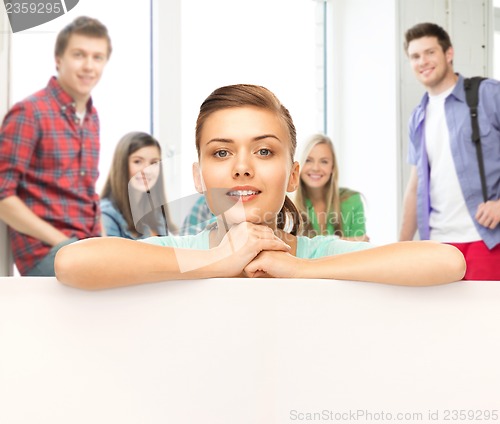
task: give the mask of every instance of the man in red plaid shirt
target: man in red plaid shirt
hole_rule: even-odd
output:
[[[16,265],[22,275],[54,275],[53,261],[57,250],[64,245],[76,240],[101,235],[99,200],[94,188],[98,174],[99,140],[99,123],[97,113],[92,104],[91,91],[97,84],[111,53],[111,42],[106,27],[94,18],[78,17],[58,34],[55,49],[55,59],[58,76],[51,78],[46,88],[15,104],[7,114],[0,130],[0,217],[9,227],[11,246]]]

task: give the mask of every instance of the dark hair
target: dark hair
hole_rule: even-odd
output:
[[[196,145],[198,156],[200,158],[200,139],[204,123],[209,116],[217,111],[230,108],[245,107],[251,106],[270,111],[283,120],[288,130],[290,138],[290,147],[291,161],[293,162],[297,144],[296,135],[296,130],[291,116],[288,110],[284,107],[276,96],[269,90],[261,86],[245,84],[225,86],[217,89],[210,94],[201,105],[196,125]],[[298,234],[301,226],[301,215],[291,200],[285,195],[284,203],[277,217],[277,225],[279,229],[284,229],[287,223],[287,217],[291,217],[293,224],[290,233],[294,235]]]
[[[109,36],[107,28],[102,23],[96,19],[84,16],[78,17],[60,31],[57,37],[55,47],[55,56],[60,57],[64,54],[70,39],[71,35],[76,34],[82,35],[94,38],[102,38],[106,39],[108,46],[108,52],[107,57],[110,57],[112,50],[111,40]]]
[[[131,132],[126,134],[121,138],[116,147],[107,179],[101,193],[101,198],[109,198],[121,213],[127,223],[129,230],[134,233],[140,233],[140,228],[136,228],[134,221],[130,203],[129,182],[130,178],[129,171],[129,159],[130,155],[144,147],[148,147],[152,146],[158,148],[161,155],[161,147],[159,142],[151,135],[143,132]],[[163,174],[161,166],[160,173],[157,181],[155,185],[152,189],[162,198],[166,215],[166,219],[168,223],[169,231],[175,232],[176,228],[170,216],[168,211],[163,181]]]
[[[448,34],[443,28],[436,24],[432,23],[419,23],[406,31],[405,36],[404,46],[405,52],[408,52],[408,48],[411,41],[425,37],[436,37],[443,51],[446,52],[452,45],[450,38]]]

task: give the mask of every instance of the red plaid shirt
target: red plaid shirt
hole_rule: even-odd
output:
[[[6,116],[0,130],[0,200],[16,194],[37,215],[48,222],[69,237],[86,238],[100,235],[100,219],[99,198],[95,191],[95,185],[98,175],[99,141],[99,123],[97,113],[89,99],[83,125],[79,123],[72,98],[60,86],[57,79],[53,76],[47,87],[13,106]],[[12,251],[17,266],[21,274],[26,273],[50,251],[51,246],[31,237],[9,229]]]

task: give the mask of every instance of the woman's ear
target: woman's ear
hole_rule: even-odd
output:
[[[204,185],[200,167],[198,162],[194,162],[192,167],[192,171],[195,188],[196,189],[198,193],[203,194],[204,190]]]
[[[300,167],[299,162],[295,161],[292,166],[289,179],[287,188],[287,192],[293,192],[297,190],[299,184],[300,178]]]

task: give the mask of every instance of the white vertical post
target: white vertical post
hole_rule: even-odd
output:
[[[8,109],[9,101],[9,52],[10,30],[6,13],[0,13],[0,121],[2,120]],[[0,221],[0,276],[8,276],[13,274],[12,256],[8,240],[7,228],[5,224]]]
[[[181,83],[182,79],[181,70],[182,63],[181,48],[181,0],[162,1],[156,0],[153,3],[153,16],[155,20],[153,24],[154,35],[153,46],[154,68],[154,83],[155,88],[154,99],[154,135],[159,139],[163,149],[169,156],[173,156],[179,160],[169,160],[165,178],[172,181],[181,173],[180,168],[181,164],[180,157],[183,152],[181,142],[182,138],[181,127]],[[170,200],[180,197],[182,184],[169,184],[168,195]]]

